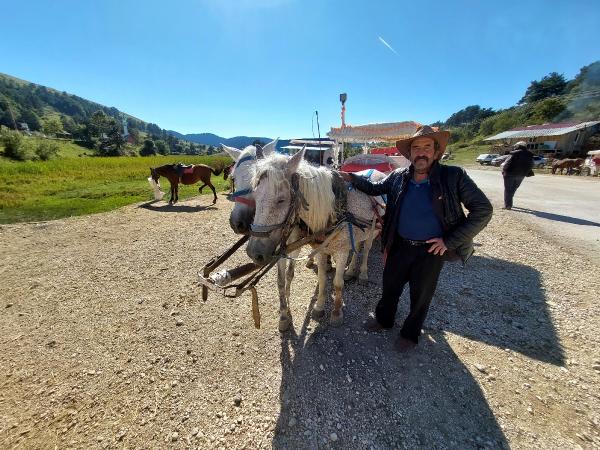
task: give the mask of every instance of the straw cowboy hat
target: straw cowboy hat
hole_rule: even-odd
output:
[[[436,143],[436,153],[435,157],[439,160],[444,153],[446,147],[451,133],[447,131],[439,131],[427,125],[423,125],[418,127],[415,133],[412,137],[396,141],[396,146],[399,153],[408,159],[410,159],[410,150],[412,142],[416,139],[422,137],[427,137],[433,139]]]

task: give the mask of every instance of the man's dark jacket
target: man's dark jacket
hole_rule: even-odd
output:
[[[473,238],[487,225],[491,218],[493,209],[489,200],[462,168],[453,166],[447,166],[434,162],[429,174],[434,212],[442,225],[444,242],[449,251],[447,259],[455,259],[460,258],[464,264],[473,253]],[[378,195],[387,194],[387,204],[382,233],[382,243],[385,252],[389,252],[395,236],[402,202],[409,182],[413,175],[413,165],[408,168],[397,169],[384,179],[379,182],[373,183],[359,176],[352,174],[352,184],[359,190],[369,195]],[[470,213],[465,217],[461,202]]]
[[[511,152],[504,165],[503,164],[502,173],[506,176],[512,176],[523,177],[527,176],[533,167],[533,153],[526,149],[521,148]]]

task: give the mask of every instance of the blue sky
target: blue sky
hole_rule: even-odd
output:
[[[183,0],[161,1],[103,0],[93,1],[69,0],[8,2],[2,6],[3,24],[1,72],[78,95],[121,110],[162,127],[185,133],[210,132],[226,137],[248,135],[286,138],[311,135],[312,115],[318,109],[322,135],[332,126],[339,126],[339,93],[348,92],[347,124],[355,124],[407,120],[430,123],[471,104],[502,109],[518,102],[530,82],[556,70],[571,79],[582,66],[599,59],[600,2],[596,0],[445,1],[221,0]]]

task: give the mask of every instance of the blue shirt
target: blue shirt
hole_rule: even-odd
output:
[[[401,237],[406,239],[424,241],[433,238],[442,236],[442,227],[440,222],[434,212],[433,205],[431,186],[428,179],[422,181],[417,183],[412,178],[407,186],[407,190],[403,199],[397,226],[397,230]]]

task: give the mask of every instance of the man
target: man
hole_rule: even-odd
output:
[[[514,145],[514,150],[502,165],[502,171],[504,182],[504,209],[511,210],[513,203],[513,198],[524,177],[533,175],[533,153],[528,150],[526,142],[520,141]]]
[[[398,152],[411,161],[410,167],[396,170],[379,182],[374,183],[352,174],[341,172],[343,178],[351,183],[358,189],[370,195],[387,194],[388,200],[382,233],[382,243],[385,261],[382,296],[376,308],[375,317],[366,326],[371,331],[379,331],[393,327],[399,299],[406,282],[410,288],[410,312],[403,325],[396,343],[397,350],[406,351],[416,346],[445,259],[462,259],[464,264],[474,251],[472,240],[488,223],[492,214],[492,207],[488,199],[468,176],[462,168],[442,165],[438,161],[444,153],[449,137],[449,132],[435,130],[428,126],[421,126],[411,138],[397,141]],[[469,213],[466,217],[461,204],[465,206]]]

